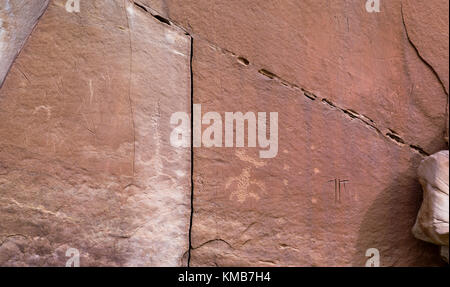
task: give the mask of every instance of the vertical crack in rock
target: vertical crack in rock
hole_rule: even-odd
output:
[[[448,115],[449,107],[449,94],[445,85],[441,78],[437,72],[431,64],[423,57],[418,48],[415,44],[411,38],[409,34],[404,15],[403,6],[403,2],[401,2],[401,12],[403,28],[404,28],[407,39],[410,44],[416,52],[416,53],[418,57],[432,72],[435,76],[442,87],[442,88],[444,92],[447,96],[447,103],[445,113],[446,117],[446,121],[448,121],[449,113]],[[444,134],[448,133],[444,130]],[[446,137],[448,136],[447,134]]]
[[[193,66],[194,44],[194,40],[192,36],[190,36],[191,41],[190,60],[190,67],[191,101],[191,144],[190,142],[191,150],[191,175],[190,173],[191,179],[191,210],[189,228],[189,244],[188,259],[187,266],[190,267],[191,256],[192,244],[192,228],[193,224],[194,206],[194,149],[193,151],[194,143],[194,137],[193,130],[194,132],[193,121],[193,114],[194,94],[194,90],[193,86],[194,82],[193,77]]]
[[[136,151],[136,131],[134,115],[133,104],[131,96],[132,92],[132,82],[133,60],[133,53],[132,42],[131,27],[129,19],[128,12],[126,8],[126,0],[124,0],[124,6],[127,23],[129,34],[130,61],[129,66],[129,78],[128,97],[130,108],[130,114],[133,133],[133,152],[132,173],[133,177],[132,180],[134,180],[135,173]]]

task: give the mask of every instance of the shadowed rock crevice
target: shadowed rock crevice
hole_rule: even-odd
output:
[[[383,1],[382,13],[366,13],[363,1],[336,1],[320,0],[282,1],[276,5],[269,1],[173,0],[142,0],[82,1],[81,13],[67,13],[64,8],[65,0],[53,0],[22,52],[16,59],[0,92],[0,223],[0,265],[64,265],[67,248],[79,248],[82,266],[102,265],[113,266],[274,266],[364,265],[365,249],[380,248],[383,265],[437,265],[429,247],[414,240],[409,232],[421,198],[416,179],[416,166],[427,153],[442,147],[442,108],[448,101],[448,89],[442,68],[423,33],[416,34],[420,13],[413,17],[400,0]],[[277,156],[271,159],[260,159],[255,148],[193,148],[193,101],[204,106],[202,111],[229,112],[277,112],[279,116]],[[191,115],[191,149],[174,149],[171,145],[171,114],[181,111]],[[442,9],[434,9],[434,15],[439,16]]]

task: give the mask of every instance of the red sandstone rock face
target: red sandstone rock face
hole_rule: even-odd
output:
[[[420,165],[418,171],[419,180],[424,191],[423,200],[417,219],[412,231],[416,238],[428,242],[441,246],[446,246],[448,249],[449,241],[449,180],[449,152],[446,150],[435,154],[423,160]],[[447,261],[448,263],[448,254]]]
[[[448,6],[448,0],[411,1],[402,11],[402,1],[381,1],[381,13],[367,13],[364,0],[347,1],[308,0],[270,1],[240,0],[223,1],[217,0],[138,0],[160,10],[160,13],[188,28],[195,38],[203,39],[247,59],[258,68],[264,68],[291,83],[307,89],[345,109],[351,109],[374,121],[385,134],[392,128],[406,143],[420,146],[431,154],[445,146],[443,134],[445,130],[447,95],[432,70],[424,63],[408,40],[407,33],[414,31],[413,38],[421,37],[419,27],[426,33],[428,24],[427,19],[433,17],[433,37],[424,38],[424,48],[437,44],[438,48],[428,49],[434,60],[443,59],[439,65],[442,79],[448,78],[448,50],[443,43],[448,41]],[[420,16],[430,10],[424,7],[433,6],[432,13],[425,18]]]
[[[408,28],[409,39],[416,49],[419,55],[435,74],[447,95],[449,90],[449,43],[448,39],[449,31],[449,14],[441,11],[449,11],[449,2],[444,0],[426,1],[421,0],[419,1],[405,1],[404,10],[404,18],[405,24]],[[449,128],[448,123],[448,101],[447,104],[447,119],[446,136],[448,141]]]
[[[410,2],[403,7],[402,1],[382,1],[381,13],[366,13],[364,1],[282,1],[214,1],[140,0],[144,3],[189,30],[194,38],[194,103],[201,103],[204,111],[268,111],[279,112],[279,155],[272,160],[260,160],[256,150],[216,149],[196,149],[194,167],[195,176],[192,265],[338,266],[343,265],[364,266],[366,249],[374,248],[380,249],[382,266],[409,266],[441,264],[436,248],[415,240],[410,231],[419,207],[421,190],[416,178],[416,169],[422,157],[419,147],[429,153],[445,148],[447,92],[441,78],[448,74],[448,50],[443,43],[448,40],[448,4],[443,1],[428,1],[426,6],[433,6],[434,29],[433,37],[424,39],[427,22],[419,15],[426,12],[423,2]],[[333,179],[346,179],[350,181],[341,202],[335,202]],[[420,50],[426,49],[433,59],[442,58],[442,63],[428,62]],[[308,100],[301,88],[318,97],[315,101]],[[440,45],[436,52],[426,48],[436,43]],[[414,41],[424,41],[423,48],[414,45]],[[239,57],[249,60],[248,67]]]
[[[2,0],[0,3],[0,88],[3,83],[3,81],[12,63],[23,46],[26,40],[30,34],[38,19],[41,16],[48,4],[48,0]]]
[[[202,41],[197,41],[194,48],[195,62],[193,68],[195,72],[194,92],[204,111],[279,111],[279,153],[274,159],[262,160],[256,149],[195,149],[194,173],[195,177],[192,266],[364,266],[366,260],[365,253],[370,247],[380,250],[382,266],[408,266],[440,264],[437,248],[414,239],[410,231],[419,207],[421,190],[416,178],[416,168],[423,156],[406,145],[399,145],[370,126],[319,99],[310,100],[302,91],[285,86],[258,73],[258,67],[240,65],[237,57],[219,50]],[[341,200],[335,200],[334,179],[349,180],[346,186],[341,185]]]
[[[405,24],[408,29],[408,34],[411,41],[417,49],[419,53],[430,66],[435,70],[443,84],[447,93],[449,88],[449,43],[448,39],[449,29],[449,14],[442,11],[449,11],[449,2],[444,0],[424,1],[426,0],[418,0],[416,1],[404,1],[404,6],[403,8]]]
[[[79,249],[82,265],[175,266],[182,264],[182,256],[188,249],[188,235],[190,208],[190,150],[175,150],[169,144],[170,125],[169,120],[172,112],[190,110],[190,38],[177,28],[166,25],[125,1],[82,1],[81,13],[68,13],[65,9],[65,1],[52,1],[24,49],[15,62],[0,93],[0,265],[64,266],[67,259],[65,252],[70,248]]]
[[[157,21],[142,9],[119,0],[107,5],[101,1],[82,1],[81,14],[67,14],[62,0],[53,2],[11,70],[0,93],[0,255],[0,265],[64,265],[66,248],[79,248],[82,265],[184,265],[188,247],[190,174],[189,149],[171,149],[169,117],[175,111],[190,111],[189,54],[193,54],[192,68],[194,85],[192,91],[194,103],[202,105],[203,112],[279,112],[278,155],[271,159],[261,159],[256,148],[194,148],[194,208],[190,265],[198,266],[365,266],[367,249],[378,248],[382,266],[430,266],[442,264],[437,247],[414,239],[411,232],[421,201],[421,189],[415,173],[424,153],[433,153],[446,147],[444,136],[448,114],[448,4],[445,0],[423,1],[381,1],[381,13],[367,13],[364,1],[287,0],[279,1],[229,0],[138,0],[153,14],[159,14],[173,22],[171,27]],[[348,180],[341,187],[340,197],[334,180]],[[182,30],[188,31],[194,39],[194,50],[190,52],[190,39]]]

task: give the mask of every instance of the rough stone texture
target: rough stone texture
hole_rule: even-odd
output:
[[[431,67],[435,70],[443,84],[448,94],[449,86],[449,43],[448,39],[449,31],[449,14],[444,12],[449,10],[449,1],[443,0],[417,0],[413,1],[404,1],[404,8],[403,6],[405,24],[408,28],[408,34],[410,39],[421,55]]]
[[[441,252],[440,252],[442,259],[448,263],[449,263],[449,246],[442,246],[441,248]]]
[[[413,228],[413,233],[416,238],[441,246],[447,246],[448,251],[449,239],[449,152],[446,150],[435,154],[423,160],[420,165],[418,171],[419,179],[423,189],[423,201],[415,224]]]
[[[189,30],[195,39],[194,60],[194,102],[203,104],[204,111],[280,111],[280,153],[275,160],[258,161],[254,150],[252,155],[235,154],[236,150],[196,150],[194,166],[195,178],[192,265],[363,265],[367,248],[379,248],[383,266],[440,264],[433,247],[417,242],[410,233],[420,202],[420,188],[415,178],[415,171],[421,157],[411,145],[433,152],[446,147],[443,134],[445,130],[447,95],[433,69],[418,53],[410,38],[407,19],[426,25],[419,15],[404,15],[401,1],[382,1],[382,13],[367,14],[363,1],[253,1],[212,1],[140,0],[145,4]],[[349,187],[359,199],[335,205],[331,180],[344,177],[350,180]],[[448,40],[447,9],[435,8],[437,22],[442,23],[441,32],[429,42]],[[274,87],[257,73],[262,69],[269,71],[275,79]],[[338,107],[332,114],[317,102],[324,98]],[[316,102],[311,102],[295,87],[303,88],[319,97]],[[243,57],[251,63],[247,68],[238,63],[238,57]],[[381,133],[366,131],[367,126],[375,126]],[[442,7],[443,1],[433,1],[427,5]],[[343,110],[358,118],[352,120]],[[443,54],[444,62],[448,60],[448,54]]]
[[[381,1],[381,13],[366,13],[364,1],[337,1],[315,0],[300,1],[210,0],[138,0],[188,30],[194,38],[194,102],[203,105],[204,113],[211,111],[271,111],[280,113],[280,153],[274,160],[260,160],[256,149],[196,149],[194,153],[195,192],[191,265],[277,265],[364,266],[366,249],[374,248],[380,249],[382,266],[442,265],[436,247],[416,240],[410,232],[420,205],[421,191],[415,173],[425,151],[431,153],[446,148],[445,133],[447,122],[448,94],[436,71],[448,76],[448,55],[441,44],[448,39],[448,4],[443,0],[426,1],[409,1],[407,8],[403,1]],[[333,179],[350,179],[340,203],[335,203]],[[435,32],[431,38],[422,38],[426,35],[427,17],[434,17]],[[437,59],[441,58],[440,69],[433,67],[436,63],[426,59],[428,54]],[[314,102],[305,97],[302,89],[318,97]],[[420,17],[432,7],[432,16]],[[428,50],[434,44],[440,44],[439,48]],[[263,70],[269,78],[257,72]],[[414,42],[426,43],[419,47]]]
[[[12,63],[23,46],[37,22],[37,21],[44,11],[48,4],[48,0],[0,0],[0,87],[2,86],[4,79],[8,72]]]
[[[259,158],[258,149],[250,148],[242,149],[206,148],[196,149],[194,166],[195,182],[191,264],[197,266],[364,266],[366,260],[365,253],[368,248],[379,248],[382,266],[440,265],[438,247],[416,240],[411,232],[421,201],[421,190],[416,175],[417,167],[423,156],[407,145],[400,145],[362,121],[319,99],[311,100],[299,89],[287,87],[258,73],[258,67],[241,65],[237,57],[213,47],[203,41],[196,40],[194,50],[194,93],[197,103],[202,103],[203,114],[209,111],[279,111],[279,152],[277,158],[265,160]],[[336,202],[334,183],[328,181],[340,178],[349,180],[341,194],[341,202]]]
[[[408,28],[409,39],[416,49],[419,54],[435,73],[437,78],[442,84],[445,91],[448,97],[449,85],[449,14],[442,11],[449,11],[449,1],[443,0],[434,0],[432,1],[419,0],[415,1],[404,1],[404,18],[405,24]],[[446,136],[448,144],[449,131],[448,118],[449,108],[447,103],[447,119]]]
[[[447,96],[433,71],[424,63],[408,40],[407,31],[413,33],[413,39],[421,37],[419,26],[425,32],[435,28],[432,38],[420,38],[429,54],[435,53],[433,59],[441,60],[442,79],[448,78],[448,50],[444,50],[444,42],[448,42],[448,0],[406,1],[397,0],[381,1],[381,13],[367,13],[364,0],[339,1],[317,0],[258,1],[254,0],[137,0],[156,9],[163,15],[178,23],[190,31],[194,38],[201,38],[247,59],[258,68],[264,68],[289,82],[308,89],[346,109],[351,109],[373,120],[385,134],[393,130],[407,143],[422,147],[430,154],[443,148],[445,144],[443,133],[445,129]],[[434,17],[432,28],[427,26],[429,17]],[[402,2],[409,2],[403,12],[407,15],[402,16]],[[432,15],[420,16],[428,12],[432,6]],[[437,43],[439,48],[427,49]],[[419,11],[409,15],[410,11]]]
[[[259,159],[258,149],[200,148],[194,150],[194,210],[190,262],[194,266],[365,266],[366,249],[379,248],[382,266],[432,266],[442,264],[436,246],[415,239],[411,232],[422,198],[416,170],[424,156],[446,148],[444,137],[448,115],[448,54],[444,50],[448,36],[448,4],[445,0],[421,1],[382,1],[381,13],[366,13],[364,1],[293,0],[273,1],[239,0],[136,0],[151,12],[171,20],[173,30],[136,7],[125,13],[125,1],[82,1],[82,14],[63,13],[63,1],[54,1],[25,49],[14,65],[0,94],[0,219],[0,265],[62,265],[67,247],[80,248],[83,265],[174,265],[185,263],[188,237],[189,152],[185,149],[170,150],[167,123],[171,111],[189,111],[189,38],[173,26],[178,25],[194,37],[193,84],[194,103],[202,104],[203,112],[279,112],[279,154],[273,159]],[[348,180],[337,201],[334,179]],[[432,16],[425,14],[432,7]]]
[[[52,1],[26,45],[14,64],[0,92],[0,266],[64,266],[67,259],[65,252],[69,248],[78,248],[82,266],[100,265],[125,266],[175,266],[183,264],[183,256],[188,249],[188,238],[190,211],[190,150],[172,149],[169,143],[169,120],[172,112],[190,110],[190,38],[177,28],[168,26],[126,1],[82,1],[81,13],[67,13],[64,7],[66,1]]]

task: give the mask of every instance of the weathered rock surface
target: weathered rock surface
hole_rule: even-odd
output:
[[[413,228],[413,233],[416,238],[441,246],[447,246],[447,253],[449,242],[449,152],[448,151],[442,151],[424,159],[421,163],[418,171],[419,179],[423,189],[423,201],[415,224]],[[448,262],[448,254],[447,259]]]
[[[416,170],[423,156],[407,145],[400,145],[359,119],[319,99],[311,100],[300,89],[282,85],[278,80],[261,75],[254,65],[241,65],[238,57],[214,47],[203,41],[196,39],[194,50],[194,94],[198,103],[202,103],[203,114],[209,111],[256,111],[279,112],[279,154],[271,160],[259,159],[258,149],[252,148],[239,149],[205,148],[195,150],[194,172],[195,176],[194,211],[192,237],[193,246],[191,264],[198,266],[364,266],[366,260],[365,253],[368,248],[377,248],[380,252],[382,266],[440,265],[438,247],[416,240],[410,232],[420,206],[421,192],[416,176]],[[334,179],[349,180],[341,185],[341,199],[336,200]]]
[[[12,63],[23,46],[26,40],[29,36],[37,22],[37,21],[44,11],[48,4],[48,0],[1,0],[0,3],[0,87],[2,86],[4,79],[8,72]]]
[[[442,246],[441,249],[441,256],[445,262],[449,263],[449,246]]]
[[[435,70],[445,89],[448,94],[449,86],[449,43],[448,39],[449,31],[449,14],[442,11],[449,11],[449,1],[441,0],[417,0],[415,1],[403,1],[403,8],[405,24],[408,30],[408,35],[411,41],[418,51],[421,57]]]
[[[444,51],[448,35],[448,4],[444,0],[422,1],[382,1],[381,13],[367,13],[364,1],[290,0],[280,1],[230,0],[135,0],[173,22],[171,26],[159,21],[129,1],[82,1],[81,13],[70,14],[64,11],[65,0],[54,0],[8,75],[0,94],[0,265],[65,265],[67,248],[79,248],[82,265],[180,265],[189,257],[191,266],[365,266],[367,249],[375,248],[380,251],[381,266],[433,266],[442,264],[437,246],[415,239],[411,232],[423,197],[416,172],[424,156],[446,148],[444,137],[448,116],[448,52]],[[194,211],[190,254],[188,248],[190,174],[189,149],[171,149],[169,142],[169,116],[174,111],[190,112],[189,53],[193,55],[193,102],[201,105],[204,112],[279,112],[279,154],[273,159],[259,159],[259,148],[194,148]],[[190,51],[189,37],[175,25],[189,32],[194,39],[194,50]],[[424,15],[424,6],[432,8],[432,16]]]
[[[365,8],[365,1],[358,0],[346,1],[310,0],[267,1],[247,0],[136,0],[152,7],[189,30],[195,38],[201,38],[245,58],[260,69],[264,68],[289,82],[308,89],[346,109],[350,109],[373,120],[384,134],[391,133],[390,128],[406,143],[422,147],[430,154],[445,147],[444,135],[446,116],[447,95],[433,71],[418,55],[415,47],[409,42],[408,34],[413,32],[412,39],[418,43],[421,54],[428,55],[433,54],[431,64],[436,66],[444,82],[448,80],[448,42],[448,0],[417,1],[381,0],[381,13],[368,13]],[[432,26],[428,28],[429,18],[433,18]],[[430,11],[432,15],[422,16]]]
[[[417,53],[436,75],[447,95],[449,90],[449,31],[449,14],[442,11],[449,11],[449,1],[443,0],[435,0],[431,1],[420,0],[416,1],[405,1],[403,6],[405,27],[407,27],[409,40],[413,46],[417,49]],[[447,103],[447,117],[446,136],[448,144],[449,131],[448,118],[449,108]]]
[[[171,113],[190,110],[190,38],[184,32],[160,22],[144,11],[126,1],[81,1],[81,13],[68,13],[65,9],[65,1],[51,1],[50,5],[11,70],[0,92],[0,266],[64,266],[67,260],[66,251],[75,247],[80,253],[82,266],[100,265],[123,266],[175,266],[184,264],[183,256],[188,249],[188,238],[190,211],[190,151],[171,148],[169,141]]]
[[[188,30],[194,36],[194,103],[202,103],[204,111],[279,112],[279,155],[273,160],[259,160],[257,150],[215,149],[195,149],[194,172],[195,176],[192,265],[337,265],[364,266],[366,249],[379,248],[382,266],[413,266],[441,264],[436,247],[416,240],[410,232],[420,205],[421,191],[416,178],[416,170],[425,152],[432,153],[447,147],[445,139],[448,94],[437,70],[445,77],[448,72],[448,54],[443,49],[443,43],[448,40],[448,4],[443,0],[428,1],[426,5],[433,7],[434,27],[440,25],[431,38],[423,38],[419,28],[426,27],[427,21],[422,17],[424,1],[409,1],[407,8],[402,1],[382,1],[381,13],[367,13],[364,1],[285,1],[281,2],[245,0],[219,1],[139,0]],[[334,202],[334,179],[349,180],[341,202]],[[438,43],[437,53],[427,50],[436,59],[443,58],[438,69],[434,69],[435,62],[428,62],[421,50]],[[426,41],[423,47],[416,46],[414,41]]]

